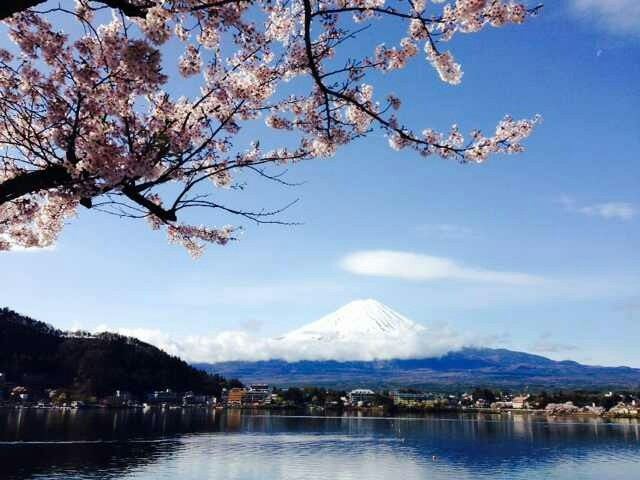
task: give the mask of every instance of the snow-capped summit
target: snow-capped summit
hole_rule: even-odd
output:
[[[422,358],[438,356],[461,346],[460,338],[446,329],[424,326],[416,323],[376,300],[369,299],[353,301],[318,320],[296,329],[267,342],[270,357],[289,361],[308,360],[361,361],[395,359]]]
[[[385,305],[373,299],[353,301],[314,322],[292,331],[280,338],[285,341],[302,343],[310,341],[333,342],[340,341],[359,342],[363,340],[384,339],[390,340],[410,338],[424,331],[424,327],[412,321]]]

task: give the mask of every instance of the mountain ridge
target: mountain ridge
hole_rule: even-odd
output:
[[[633,389],[640,388],[640,369],[622,366],[612,367],[584,365],[569,360],[557,361],[538,355],[504,349],[476,348],[467,347],[438,357],[411,359],[400,359],[365,361],[303,361],[289,362],[282,360],[250,362],[243,361],[193,364],[198,368],[248,382],[263,382],[285,386],[316,385],[320,386],[347,387],[367,386],[374,387],[427,387],[439,390],[481,386],[503,388],[565,389],[570,388],[618,388]]]

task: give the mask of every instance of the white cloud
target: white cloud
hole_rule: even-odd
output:
[[[636,0],[572,0],[572,7],[575,14],[602,25],[614,33],[640,33],[640,1]]]
[[[560,354],[577,350],[577,346],[557,341],[551,332],[543,332],[530,347],[530,351],[545,354]]]
[[[540,277],[523,273],[499,271],[467,266],[447,258],[409,252],[382,250],[369,250],[351,253],[342,259],[341,264],[342,268],[349,272],[360,275],[397,278],[406,280],[421,281],[448,280],[457,280],[480,283],[511,285],[534,285],[545,281]]]
[[[258,337],[245,331],[228,331],[207,335],[174,337],[156,329],[134,328],[111,328],[106,325],[100,325],[94,332],[108,331],[137,338],[153,345],[172,355],[178,356],[188,361],[194,362],[253,361],[280,359],[289,361],[310,360],[365,361],[387,359],[436,357],[465,346],[479,344],[473,338],[457,334],[445,326],[430,327],[413,335],[402,338],[363,337],[349,341],[315,342],[304,342],[290,341],[283,337],[271,338]]]
[[[629,203],[615,202],[611,202],[607,203],[597,204],[580,208],[579,211],[587,215],[598,216],[607,219],[631,220],[638,213],[635,207]]]
[[[578,205],[576,201],[571,197],[565,195],[560,198],[560,202],[564,207],[566,211],[592,216],[598,216],[605,219],[611,219],[627,221],[632,220],[639,212],[637,208],[633,204],[625,202],[607,202],[588,205]]]

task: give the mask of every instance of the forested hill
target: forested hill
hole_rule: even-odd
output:
[[[26,317],[5,308],[0,310],[0,372],[4,373],[9,381],[35,387],[68,387],[85,394],[102,396],[112,394],[117,389],[126,390],[140,395],[153,390],[168,388],[178,391],[192,390],[203,393],[219,395],[222,387],[227,385],[226,380],[218,375],[206,373],[189,365],[184,361],[148,344],[132,338],[110,333],[92,335],[85,333],[71,333],[60,331],[45,323]]]

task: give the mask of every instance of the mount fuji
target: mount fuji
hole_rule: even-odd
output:
[[[370,339],[401,339],[413,336],[426,330],[426,328],[410,320],[383,304],[373,299],[352,301],[334,312],[318,320],[284,335],[280,340],[295,342],[353,342],[361,341],[363,337]]]
[[[426,327],[412,321],[376,300],[369,299],[353,301],[334,312],[302,327],[270,340],[269,349],[279,358],[287,360],[318,360],[369,361],[400,358],[414,358],[421,356],[437,356],[462,346],[460,341],[447,331],[438,331]]]
[[[528,386],[536,388],[640,387],[640,370],[627,367],[603,367],[582,365],[572,361],[556,361],[537,355],[503,349],[466,347],[464,339],[446,330],[439,330],[416,323],[376,300],[355,300],[316,321],[272,339],[267,342],[272,359],[257,361],[233,361],[213,363],[195,363],[196,367],[247,382],[263,382],[280,385],[368,386],[416,386],[444,389],[478,385],[514,388]]]

